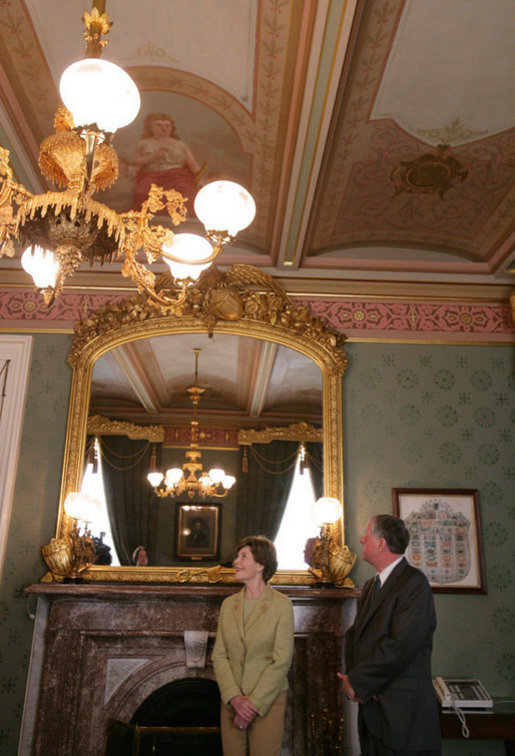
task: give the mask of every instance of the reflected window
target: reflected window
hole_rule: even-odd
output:
[[[102,550],[101,545],[98,551],[110,554],[111,559],[110,566],[120,566],[120,564],[113,541],[110,525],[103,482],[102,467],[102,460],[97,438],[94,438],[94,444],[96,460],[94,464],[88,461],[83,478],[81,488],[81,492],[86,493],[101,503],[99,518],[89,524],[89,528],[93,536],[109,549]],[[103,560],[99,559],[99,563]]]
[[[281,524],[275,540],[278,557],[278,569],[305,570],[308,566],[304,560],[304,549],[307,539],[318,535],[318,530],[312,519],[312,510],[315,499],[314,489],[310,471],[308,466],[301,472],[301,455],[297,459],[294,477]]]

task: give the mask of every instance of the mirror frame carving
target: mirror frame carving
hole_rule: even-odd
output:
[[[142,294],[116,301],[95,312],[77,324],[68,359],[73,371],[56,535],[58,539],[68,534],[74,522],[64,512],[63,504],[68,492],[80,490],[87,427],[92,372],[95,361],[109,350],[133,340],[167,334],[201,333],[242,335],[275,342],[300,352],[313,360],[321,368],[323,392],[324,495],[337,498],[342,504],[342,519],[333,526],[334,538],[342,544],[344,508],[341,382],[347,361],[343,347],[344,337],[332,329],[324,319],[312,315],[308,307],[295,304],[268,274],[252,266],[239,264],[224,272],[213,266],[203,273],[195,284],[178,289],[169,275],[161,276],[161,290],[175,296],[175,300],[165,306],[149,303]],[[82,580],[119,582],[234,583],[234,570],[218,565],[210,568],[176,566],[172,567],[92,566],[81,573]],[[276,584],[299,585],[311,584],[315,578],[307,571],[280,570],[271,581]],[[49,572],[42,580],[51,579]]]

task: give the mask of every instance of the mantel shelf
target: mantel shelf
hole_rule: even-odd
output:
[[[239,590],[240,586],[208,584],[196,585],[191,583],[183,584],[159,584],[137,583],[115,584],[93,583],[38,583],[29,586],[24,589],[25,594],[34,594],[52,599],[63,597],[108,598],[124,598],[128,596],[161,599],[191,600],[197,598],[201,600],[212,599],[218,601]],[[273,586],[279,591],[286,594],[294,601],[319,603],[327,600],[357,598],[361,592],[353,588],[320,588],[308,586]]]

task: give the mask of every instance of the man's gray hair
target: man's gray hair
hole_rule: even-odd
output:
[[[410,539],[410,534],[402,519],[389,514],[381,514],[373,517],[371,523],[371,529],[375,537],[384,538],[390,551],[395,554],[404,554]]]

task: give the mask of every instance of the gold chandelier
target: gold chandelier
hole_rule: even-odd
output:
[[[201,453],[199,446],[197,411],[201,396],[206,390],[198,385],[198,356],[201,350],[194,347],[195,361],[195,376],[193,385],[186,389],[193,405],[193,417],[191,421],[191,439],[190,448],[185,454],[187,461],[183,464],[182,469],[177,467],[168,469],[165,476],[157,470],[155,449],[151,457],[151,468],[147,477],[157,496],[161,498],[168,497],[176,497],[186,493],[189,498],[204,497],[225,497],[236,481],[236,477],[226,474],[222,468],[214,468],[206,472],[202,470]]]
[[[174,226],[186,220],[185,198],[175,189],[165,190],[153,183],[140,211],[118,212],[91,198],[95,191],[107,189],[118,177],[118,156],[111,144],[113,133],[136,118],[141,102],[137,87],[125,71],[113,63],[100,59],[102,48],[109,43],[100,38],[109,32],[112,24],[104,10],[106,0],[94,0],[91,13],[85,11],[82,20],[85,27],[86,57],[70,65],[61,76],[60,93],[64,104],[58,107],[54,121],[55,133],[41,142],[38,164],[44,176],[64,189],[35,196],[15,180],[9,161],[9,151],[0,146],[0,256],[14,257],[14,239],[23,246],[22,265],[32,275],[36,288],[42,292],[45,305],[50,306],[61,291],[65,278],[74,273],[84,261],[102,263],[123,259],[122,275],[134,279],[138,289],[161,307],[178,303],[186,288],[255,217],[255,202],[243,187],[229,181],[215,181],[200,188],[194,203],[195,213],[205,227],[205,237],[195,234],[174,234],[170,228],[150,224],[151,219],[166,208]],[[172,295],[165,293],[156,282],[156,276],[139,258],[144,257],[149,265],[160,258],[170,266]]]

